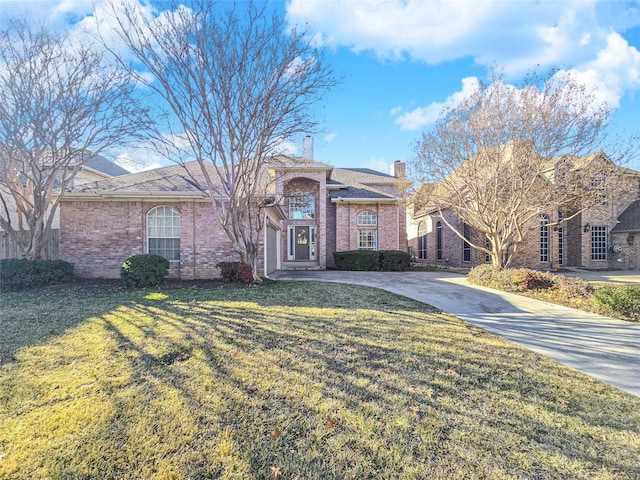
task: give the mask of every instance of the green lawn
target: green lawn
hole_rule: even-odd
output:
[[[281,282],[265,287],[98,292],[76,287],[32,293],[2,294],[0,315],[0,479],[110,479],[137,478],[338,479],[565,478],[584,479],[640,478],[640,400],[447,315],[440,314],[419,303],[375,289],[325,283]]]

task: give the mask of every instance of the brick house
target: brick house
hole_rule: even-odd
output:
[[[131,255],[143,253],[159,253],[171,261],[170,276],[185,279],[205,279],[219,276],[217,263],[238,260],[240,256],[233,251],[230,241],[219,224],[208,196],[198,188],[198,179],[202,174],[196,162],[181,165],[175,165],[77,186],[66,192],[61,202],[60,257],[75,264],[75,274],[82,277],[117,278],[123,261]],[[337,168],[305,158],[278,157],[271,163],[261,176],[265,193],[255,198],[254,213],[262,228],[258,259],[259,271],[265,275],[280,269],[326,269],[334,266],[333,252],[354,249],[394,249],[407,251],[405,207],[399,191],[405,167],[402,162],[395,162],[390,175],[367,169],[351,169]]]
[[[587,208],[569,220],[562,221],[563,217],[568,218],[572,212],[563,212],[552,204],[530,227],[529,233],[513,258],[512,266],[539,269],[555,269],[565,267],[575,267],[591,269],[640,269],[640,172],[614,165],[605,155],[600,152],[580,160],[601,162],[608,172],[605,183],[598,183],[598,188],[602,190],[602,196],[597,205]],[[420,209],[410,206],[407,224],[408,242],[411,253],[421,262],[436,265],[446,265],[467,268],[491,261],[483,252],[475,250],[448,227],[445,219],[473,243],[480,244],[484,241],[477,232],[465,225],[452,210],[440,211],[437,205],[431,203]],[[421,186],[423,197],[429,197],[429,192],[438,187],[436,183]]]
[[[80,185],[86,183],[93,182],[131,173],[125,169],[99,155],[95,155],[88,159],[83,159],[83,165],[72,180],[73,185]],[[0,178],[0,195],[3,201],[3,212],[14,226],[21,225],[23,229],[28,230],[29,228],[24,221],[20,222],[15,201],[9,190],[3,186]],[[16,242],[0,226],[0,258],[12,258],[21,256],[21,252]],[[43,249],[43,258],[58,258],[58,237],[60,221],[59,216],[59,210],[55,210],[52,222],[52,238],[48,245]],[[0,160],[0,177],[7,174],[3,170],[7,167]]]

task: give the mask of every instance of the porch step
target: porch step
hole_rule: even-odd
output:
[[[281,270],[318,270],[320,269],[319,265],[317,261],[290,261],[286,262],[283,262],[281,266]]]

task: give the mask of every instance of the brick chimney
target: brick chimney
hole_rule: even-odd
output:
[[[391,164],[390,169],[390,175],[391,175],[398,178],[402,178],[406,177],[406,163],[399,160],[396,160]]]
[[[310,160],[313,160],[314,150],[313,137],[309,135],[306,135],[303,140],[303,157]]]

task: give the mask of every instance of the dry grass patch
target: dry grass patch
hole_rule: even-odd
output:
[[[0,325],[12,340],[0,348],[0,478],[169,478],[287,479],[400,478],[640,478],[640,400],[452,317],[436,313],[421,304],[375,289],[337,284],[281,282],[268,287],[98,293],[60,292],[50,295],[22,293],[3,296]]]

